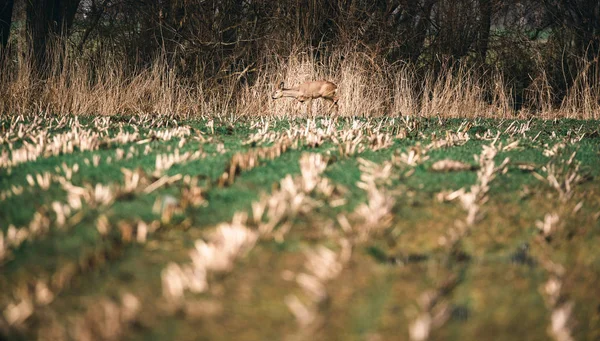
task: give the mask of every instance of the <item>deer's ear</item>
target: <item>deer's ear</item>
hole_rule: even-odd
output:
[[[284,87],[284,82],[281,82],[279,85],[279,89],[283,89]]]

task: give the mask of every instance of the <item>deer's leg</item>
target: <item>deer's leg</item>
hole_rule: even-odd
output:
[[[327,107],[326,112],[328,115],[333,107],[334,103],[330,98],[323,97],[323,98],[327,103]]]
[[[302,107],[306,99],[306,98],[301,96],[296,98],[297,102],[297,106],[300,113],[302,113],[301,107]]]
[[[302,106],[303,102],[301,101],[295,101],[296,105],[295,107],[296,113],[301,113],[302,111]]]
[[[332,109],[337,115],[338,107],[337,100],[334,98],[335,99],[327,98],[323,98],[329,103],[327,111],[328,114],[332,112]]]
[[[337,115],[339,110],[339,104],[338,106],[339,96],[338,98],[337,96],[333,98],[334,108],[336,116]]]

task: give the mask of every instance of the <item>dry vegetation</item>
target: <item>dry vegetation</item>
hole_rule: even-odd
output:
[[[485,337],[492,328],[497,339],[513,339],[517,332],[526,331],[535,338],[563,341],[598,337],[595,285],[600,276],[596,263],[600,204],[598,197],[598,126],[576,122],[558,127],[547,121],[444,120],[440,118],[353,118],[285,119],[274,117],[181,120],[175,116],[148,115],[79,117],[49,115],[13,116],[1,121],[0,196],[2,221],[0,233],[0,335],[9,339],[104,340],[159,338],[194,339],[201,334],[213,339],[257,340],[275,338],[288,340],[346,338],[390,339],[400,336],[413,340]]]
[[[357,1],[204,1],[30,1],[18,4],[0,7],[0,21],[14,24],[0,26],[0,312],[0,340],[286,340],[518,340],[600,340],[600,251],[600,69],[597,4],[592,1],[477,0]],[[282,81],[289,86],[321,79],[338,84],[338,114],[326,115],[327,103],[315,100],[310,118],[306,107],[289,98],[273,101],[271,94]],[[56,12],[63,26],[58,27],[47,14]]]
[[[582,63],[580,73],[562,101],[556,105],[552,89],[546,78],[540,76],[526,92],[527,102],[517,110],[511,82],[506,80],[498,70],[484,71],[459,64],[443,66],[436,72],[422,70],[411,64],[391,64],[382,59],[351,47],[332,50],[324,57],[317,57],[294,48],[287,57],[267,52],[259,65],[254,66],[252,84],[245,79],[248,69],[220,80],[218,84],[211,80],[185,77],[169,66],[166,57],[160,56],[154,60],[151,67],[126,72],[122,66],[126,61],[108,52],[91,59],[81,58],[68,48],[52,48],[45,77],[41,77],[33,68],[33,59],[25,57],[19,61],[5,60],[0,77],[0,112],[13,115],[37,112],[84,115],[145,114],[174,114],[179,117],[224,117],[267,116],[293,117],[306,114],[306,108],[291,100],[271,101],[270,96],[278,83],[296,84],[309,80],[327,79],[339,85],[340,116],[482,117],[507,118],[523,117],[597,119],[600,111],[600,76],[588,74],[599,69],[598,60]],[[321,103],[316,103],[317,112],[324,110]]]

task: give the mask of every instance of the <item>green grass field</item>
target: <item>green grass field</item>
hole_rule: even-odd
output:
[[[294,119],[261,118],[185,121],[162,116],[80,117],[74,116],[0,117],[0,340],[485,340],[592,340],[600,338],[600,221],[600,122],[567,120],[541,121],[382,118]]]

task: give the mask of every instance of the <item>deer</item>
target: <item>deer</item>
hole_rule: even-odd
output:
[[[312,116],[312,100],[314,99],[321,98],[331,104],[327,110],[328,114],[333,108],[336,114],[339,108],[338,103],[339,98],[336,94],[338,89],[337,85],[331,82],[323,80],[318,81],[308,81],[287,89],[282,81],[279,86],[273,94],[271,99],[278,99],[284,97],[290,97],[295,98],[298,102],[303,103],[308,100],[308,112],[309,116]]]

